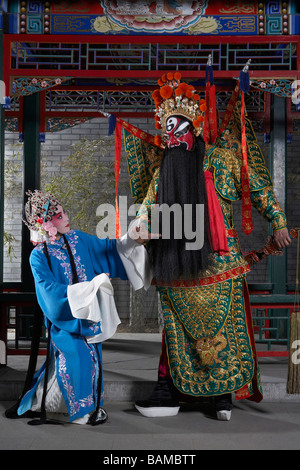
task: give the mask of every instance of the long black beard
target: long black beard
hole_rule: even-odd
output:
[[[182,238],[178,239],[174,238],[174,230],[171,222],[170,239],[163,239],[163,238],[151,240],[149,244],[149,252],[152,257],[155,278],[157,282],[167,282],[181,279],[188,280],[197,278],[200,271],[205,270],[208,264],[208,256],[211,251],[209,241],[208,226],[208,213],[203,166],[203,162],[205,154],[205,143],[200,136],[196,141],[194,151],[189,151],[179,148],[166,149],[162,159],[157,197],[157,204],[160,205],[166,203],[169,207],[175,204],[180,204],[183,213],[185,204],[191,204],[193,207],[192,230],[196,231],[196,215],[195,204],[204,204],[204,240],[204,244],[202,248],[196,250],[186,249],[186,242],[192,243],[194,240],[186,239],[185,235],[184,227],[182,227]],[[162,222],[160,218],[160,231]]]

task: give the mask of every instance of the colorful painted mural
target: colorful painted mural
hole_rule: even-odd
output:
[[[236,35],[277,34],[288,33],[288,23],[282,15],[289,14],[288,2],[261,2],[250,0],[218,1],[202,0],[198,1],[188,0],[146,0],[124,1],[100,0],[99,5],[78,5],[78,11],[76,6],[77,2],[65,2],[52,6],[51,26],[52,32],[57,34],[74,33],[84,30],[85,34],[176,34],[192,35],[213,34],[223,35],[230,34]],[[64,11],[69,13],[63,16]]]
[[[139,0],[127,1],[117,1],[111,2],[108,0],[100,0],[104,15],[95,19],[93,26],[95,31],[102,32],[104,24],[102,20],[109,20],[114,22],[120,30],[127,29],[137,32],[153,32],[157,33],[176,32],[180,32],[185,29],[189,30],[196,25],[205,13],[208,4],[208,0],[192,1],[162,0],[153,1],[151,0],[140,2]]]
[[[40,1],[15,1],[7,2],[1,2],[0,9],[9,13],[9,33],[46,34],[132,35],[171,35],[175,34],[191,36],[196,35],[274,35],[299,34],[299,6],[297,0],[283,1],[233,0],[229,1],[213,0],[112,0],[64,1],[54,0],[46,2]]]

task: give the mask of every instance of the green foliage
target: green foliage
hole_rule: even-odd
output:
[[[19,143],[10,145],[10,150],[12,150],[12,154],[9,160],[5,159],[4,174],[4,185],[5,205],[12,199],[17,195],[21,196],[22,192],[22,144]],[[16,241],[15,237],[10,233],[8,231],[4,231],[4,244],[6,256],[11,260],[16,257],[14,250],[14,244]],[[20,209],[20,217],[22,212]]]
[[[43,189],[54,194],[69,215],[71,228],[81,230],[95,235],[96,225],[99,220],[96,216],[96,209],[102,203],[109,203],[114,204],[115,195],[114,176],[114,160],[108,163],[104,161],[104,157],[111,146],[111,140],[98,139],[92,140],[83,138],[71,147],[71,154],[61,162],[60,168],[58,173],[51,176],[47,172],[47,167],[42,175],[42,185]]]
[[[5,162],[5,174],[4,185],[5,197],[7,201],[13,198],[17,194],[21,194],[22,186],[22,161],[20,161],[20,153],[14,151],[13,154],[12,159]]]
[[[14,236],[8,232],[6,231],[4,231],[4,245],[6,249],[6,253],[10,260],[12,260],[12,257],[16,258],[16,257],[13,246],[14,242],[16,242],[16,240]]]

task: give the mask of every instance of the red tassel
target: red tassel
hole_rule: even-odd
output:
[[[214,84],[210,86],[209,95],[209,117],[210,137],[210,142],[211,144],[215,143],[217,136],[217,122],[216,103],[216,99],[215,86]]]
[[[241,95],[241,130],[242,152],[242,161],[241,174],[242,196],[242,227],[244,232],[248,235],[252,232],[253,228],[250,191],[250,187],[248,170],[247,153],[246,131],[245,128],[245,112],[244,93],[242,90]]]
[[[204,128],[204,132],[203,136],[205,143],[210,144],[215,143],[217,136],[217,122],[216,103],[215,84],[211,85],[209,81],[207,81],[206,86],[206,95],[205,93],[207,110],[205,114]]]
[[[206,91],[205,95],[207,111],[205,112],[204,129],[203,134],[203,138],[206,144],[209,144],[210,142],[210,138],[209,119],[209,94],[210,84],[208,80],[206,83]]]
[[[116,209],[116,238],[119,238],[121,235],[120,218],[119,214],[118,197],[119,175],[120,171],[121,147],[121,140],[122,124],[118,121],[117,120],[115,131],[115,177],[116,199],[115,203]]]

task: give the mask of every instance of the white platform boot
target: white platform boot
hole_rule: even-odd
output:
[[[229,421],[231,418],[232,411],[233,407],[232,403],[231,394],[223,394],[225,395],[216,396],[215,399],[215,406],[217,417],[218,420],[225,421]]]

